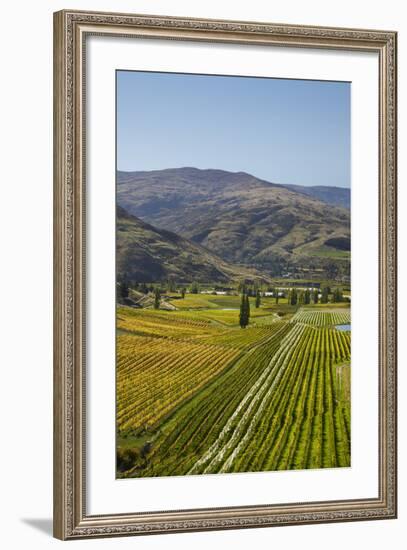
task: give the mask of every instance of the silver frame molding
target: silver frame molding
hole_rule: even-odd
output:
[[[64,10],[54,14],[54,447],[54,536],[61,539],[194,531],[395,518],[397,514],[397,433],[396,417],[397,395],[396,366],[397,359],[396,336],[397,324],[396,313],[396,161],[396,52],[397,32],[386,31],[298,26],[249,22],[179,18],[158,16],[71,11]],[[379,417],[378,421],[379,443],[378,498],[367,499],[251,506],[95,516],[86,515],[85,382],[86,309],[85,282],[85,164],[84,87],[86,37],[91,34],[202,41],[367,51],[377,52],[379,61],[379,190],[378,205],[379,227]]]

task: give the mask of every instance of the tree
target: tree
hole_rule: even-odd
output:
[[[126,280],[121,280],[123,281],[119,282],[119,287],[118,289],[119,293],[119,297],[122,299],[120,300],[125,300],[129,295],[129,288],[128,284]]]
[[[154,291],[154,309],[159,309],[160,305],[161,295],[160,289],[159,288],[155,288]]]
[[[275,297],[276,291],[276,290],[274,287],[270,287],[269,290],[271,293],[273,297]]]
[[[170,275],[167,282],[167,287],[169,292],[175,292],[176,290],[176,285],[174,277],[171,275]]]
[[[309,303],[310,305],[311,298],[311,294],[309,289],[306,289],[304,293],[304,304],[308,305]]]
[[[340,288],[336,288],[333,293],[333,302],[342,302],[343,300],[343,296],[342,291]]]
[[[325,304],[328,303],[329,295],[329,289],[328,287],[324,287],[322,290],[321,303]]]
[[[290,296],[290,300],[289,300],[291,305],[296,305],[298,300],[298,298],[297,291],[293,288],[291,291]]]
[[[319,298],[319,291],[317,288],[315,291],[314,289],[313,296],[313,300],[314,304],[318,304]]]
[[[256,294],[255,307],[258,308],[260,307],[261,303],[261,295],[259,290],[257,290]]]
[[[186,290],[184,287],[181,289],[181,296],[183,300],[185,298]]]
[[[327,276],[329,280],[334,280],[338,275],[338,267],[335,263],[331,262],[329,262],[326,266],[326,270]]]
[[[148,289],[146,283],[141,283],[140,286],[140,292],[144,293],[142,294],[146,294],[148,293]]]
[[[300,304],[304,304],[304,292],[302,291],[299,292],[298,303]]]
[[[145,459],[148,454],[151,450],[152,445],[151,442],[147,441],[143,446],[141,449],[140,454],[143,459]]]
[[[138,450],[134,449],[124,449],[118,448],[117,453],[117,466],[118,470],[123,472],[132,468],[135,464],[139,456]]]
[[[246,284],[244,280],[240,280],[238,284],[238,292],[242,292],[245,293],[246,291]]]
[[[273,296],[275,296],[275,303],[278,304],[279,302],[279,290],[277,287],[275,290],[275,293],[273,293]]]
[[[239,323],[241,328],[245,328],[246,324],[245,302],[245,294],[246,293],[242,292],[241,297],[240,309],[239,316]]]
[[[250,313],[250,309],[249,298],[245,292],[243,292],[241,296],[241,300],[239,318],[239,323],[241,328],[245,328],[249,323]]]
[[[199,287],[198,283],[194,281],[193,283],[192,281],[191,289],[191,293],[194,294],[198,294],[199,292]]]

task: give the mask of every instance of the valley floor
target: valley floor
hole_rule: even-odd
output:
[[[238,327],[238,311],[227,307],[219,300],[209,307],[199,309],[188,308],[169,311],[120,307],[117,314],[117,409],[118,477],[136,477],[336,467],[350,466],[350,332],[336,329],[335,325],[350,323],[350,310],[346,308],[303,307],[296,312],[286,306],[263,307],[253,311],[250,325],[243,330]]]

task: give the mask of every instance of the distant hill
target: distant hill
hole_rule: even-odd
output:
[[[117,207],[117,273],[119,279],[125,278],[131,281],[148,282],[164,281],[173,276],[179,282],[224,282],[245,279],[249,281],[261,280],[268,281],[257,273],[244,267],[233,266],[211,253],[203,247],[173,233],[162,229],[158,229],[129,214],[122,207]]]
[[[350,189],[346,188],[325,186],[304,186],[288,184],[283,186],[293,191],[310,196],[328,204],[345,208],[350,210],[351,196]]]
[[[265,181],[243,172],[233,173],[220,170],[200,170],[193,167],[146,172],[117,172],[117,202],[130,213],[157,227],[169,230],[199,245],[230,263],[257,267],[275,276],[294,267],[312,270],[330,270],[332,274],[349,274],[350,226],[350,214],[349,209],[328,204],[302,191],[315,188],[301,188],[301,192],[290,186],[276,184]]]

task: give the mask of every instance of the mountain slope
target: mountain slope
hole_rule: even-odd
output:
[[[298,185],[284,184],[283,186],[288,189],[309,196],[326,203],[348,209],[350,208],[351,197],[349,188],[334,187],[326,186],[302,186]]]
[[[199,245],[191,242],[169,231],[158,229],[129,214],[122,207],[117,207],[117,271],[118,279],[125,278],[132,281],[145,282],[163,281],[173,276],[178,282],[226,282],[232,279],[244,279],[251,281],[262,278],[257,272],[231,265]]]
[[[276,275],[292,266],[325,269],[329,265],[342,273],[349,273],[350,225],[350,214],[348,209],[333,206],[284,186],[264,181],[242,172],[234,173],[217,170],[199,170],[192,167],[148,172],[117,173],[117,199],[119,205],[157,227],[165,228],[199,244],[229,262],[255,266]]]

